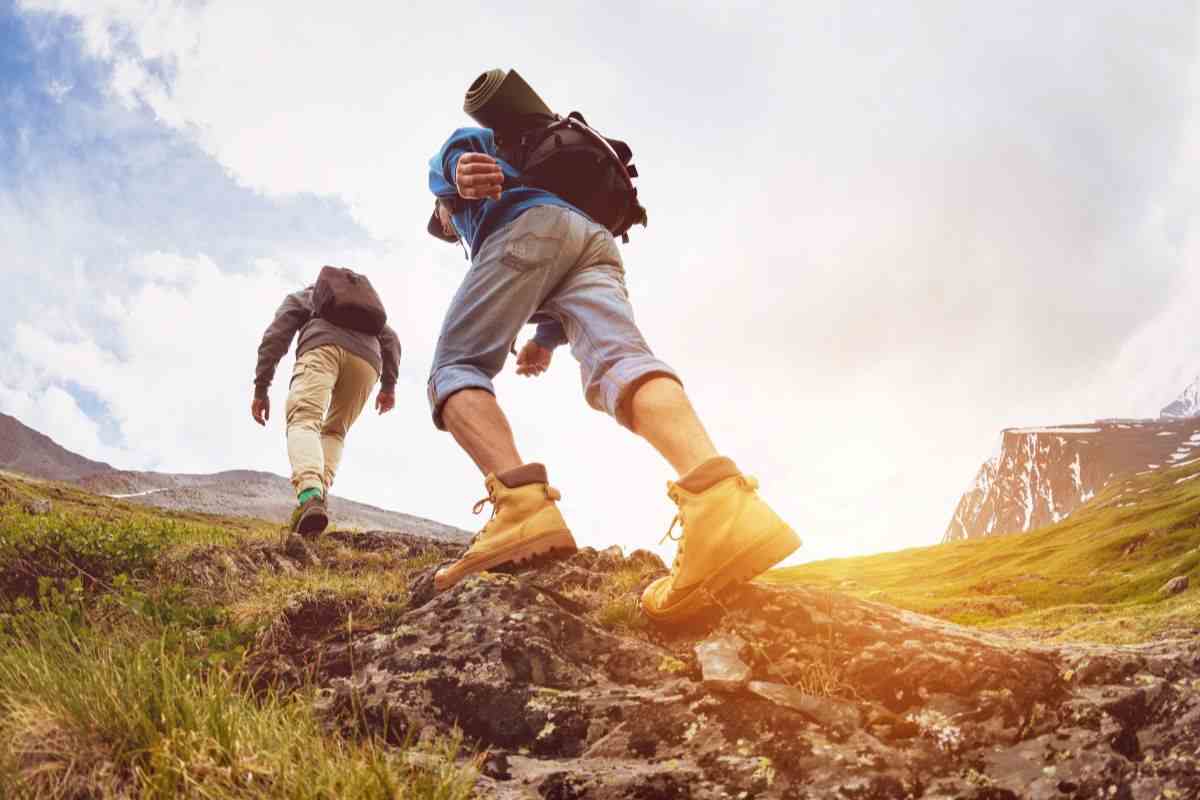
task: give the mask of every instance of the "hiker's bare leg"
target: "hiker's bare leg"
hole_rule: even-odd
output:
[[[434,574],[434,588],[443,592],[468,576],[506,564],[522,562],[549,555],[565,555],[576,551],[576,542],[555,503],[561,495],[549,486],[545,467],[540,464],[522,465],[508,421],[491,393],[483,389],[467,388],[454,393],[442,404],[441,421],[484,474],[489,499],[493,506],[493,515],[460,558],[439,568]]]
[[[662,375],[650,378],[634,390],[630,399],[630,419],[633,430],[648,441],[672,466],[680,476],[718,455],[715,446],[695,412],[682,386],[674,379]]]
[[[457,392],[447,399],[442,409],[442,420],[444,425],[485,476],[491,474],[500,474],[520,466],[523,462],[518,453],[511,428],[505,415],[492,394],[486,390],[476,389],[465,389]]]

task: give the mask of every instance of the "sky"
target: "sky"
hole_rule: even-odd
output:
[[[960,496],[1007,427],[1155,414],[1200,372],[1194,310],[1200,307],[1200,13],[1195,2],[919,3],[591,3],[455,4],[453,14],[427,4],[164,0],[0,0],[0,280],[0,408],[77,452],[122,468],[194,473],[245,467],[287,473],[283,424],[286,378],[272,388],[274,418],[264,431],[248,415],[257,342],[280,300],[330,262],[366,272],[381,291],[404,349],[396,410],[383,418],[367,412],[351,433],[334,493],[475,530],[470,507],[485,491],[474,465],[430,422],[424,390],[440,320],[467,266],[461,250],[428,237],[427,161],[454,128],[471,123],[460,110],[463,91],[486,68],[516,68],[560,114],[578,108],[599,129],[633,145],[651,225],[622,247],[633,306],[651,347],[676,368],[719,449],[760,480],[763,495],[805,538],[799,561],[893,550],[938,542]],[[674,513],[664,491],[671,470],[645,443],[584,404],[576,366],[564,347],[544,377],[523,380],[510,367],[495,383],[525,459],[545,462],[580,544],[657,549]]]

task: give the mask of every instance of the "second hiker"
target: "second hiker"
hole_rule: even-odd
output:
[[[326,499],[341,460],[346,434],[362,412],[376,382],[382,383],[374,405],[381,415],[393,409],[401,348],[394,332],[387,324],[384,306],[367,278],[350,270],[324,266],[315,284],[286,296],[264,334],[259,348],[251,411],[254,420],[264,426],[271,415],[268,391],[279,360],[286,354],[294,337],[299,334],[286,408],[287,447],[298,504],[292,518],[292,530],[308,536],[324,531],[329,521]]]

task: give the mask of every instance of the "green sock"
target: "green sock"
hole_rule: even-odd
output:
[[[301,492],[298,496],[298,504],[302,505],[310,499],[315,497],[319,499],[322,495],[322,491],[318,488],[310,488]]]

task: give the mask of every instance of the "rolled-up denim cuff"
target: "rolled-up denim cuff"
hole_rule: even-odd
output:
[[[436,370],[430,377],[427,388],[427,392],[434,424],[440,430],[446,430],[442,420],[442,410],[446,401],[454,394],[465,389],[482,389],[494,395],[494,387],[487,375],[481,369],[468,365],[450,365]]]
[[[589,404],[613,417],[619,424],[633,431],[633,424],[630,406],[633,391],[649,379],[659,377],[669,378],[682,385],[682,380],[668,364],[650,355],[626,357],[602,375],[595,378],[587,393]]]

